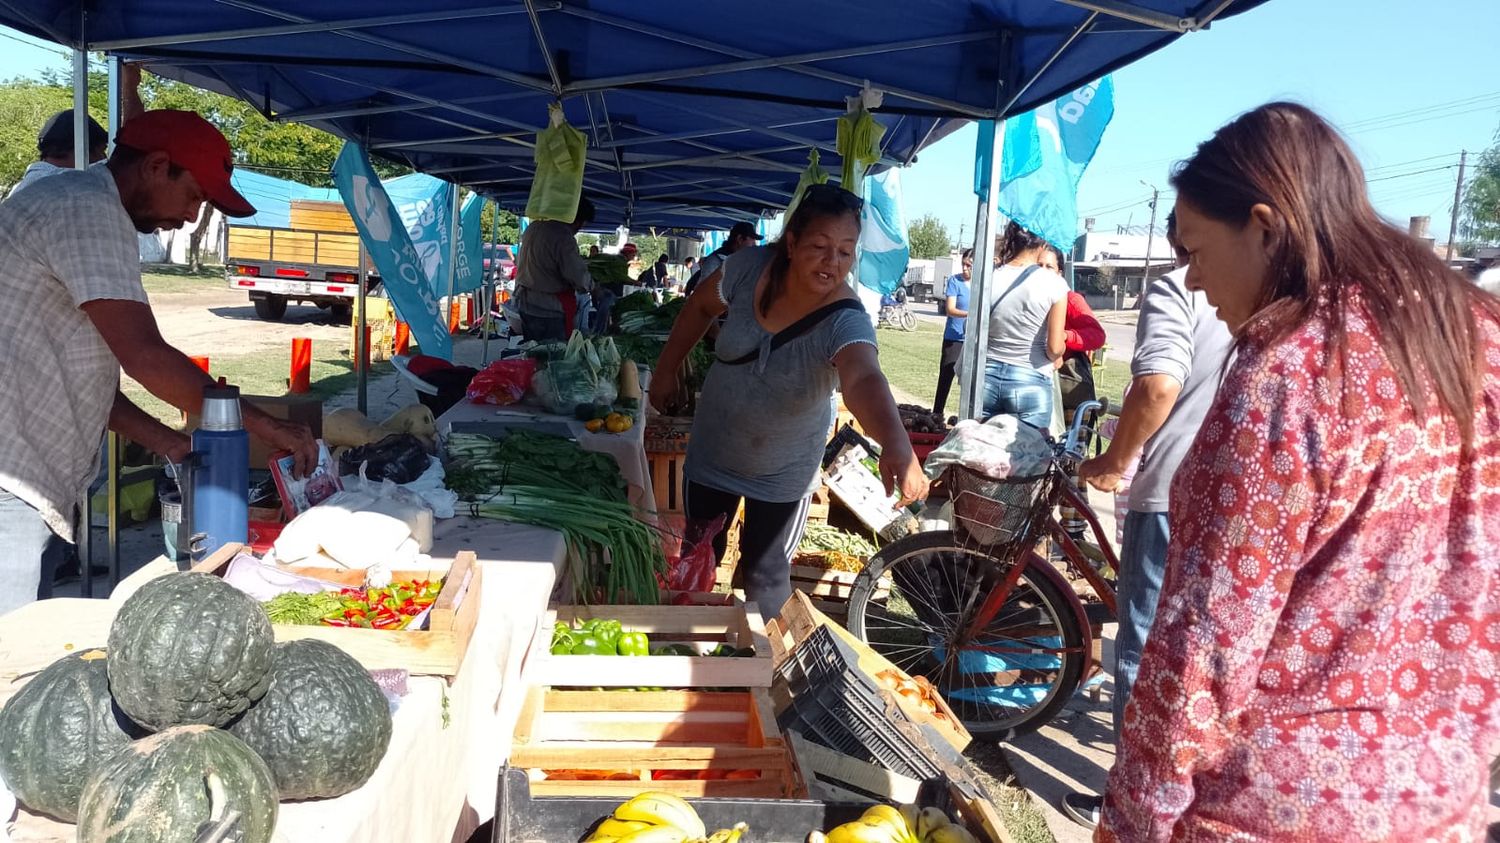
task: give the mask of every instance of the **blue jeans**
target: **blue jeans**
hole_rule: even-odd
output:
[[[0,490],[0,616],[35,600],[51,597],[54,570],[66,549],[66,543],[52,532],[38,511],[8,492]]]
[[[1053,384],[1050,376],[1031,367],[988,361],[985,371],[985,390],[982,417],[986,419],[999,414],[1014,415],[1029,424],[1047,431],[1051,423],[1053,408]]]
[[[1138,671],[1142,652],[1157,611],[1166,561],[1169,535],[1168,513],[1130,511],[1126,517],[1117,586],[1118,630],[1115,645],[1117,664],[1114,676],[1113,721],[1117,741],[1123,729],[1125,708]]]
[[[594,310],[589,333],[601,336],[606,333],[611,315],[612,306],[620,298],[612,291],[606,288],[601,290],[599,297],[593,304]]]

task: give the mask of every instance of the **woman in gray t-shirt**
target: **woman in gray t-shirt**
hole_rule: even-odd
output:
[[[883,449],[879,468],[888,491],[898,487],[905,502],[925,497],[927,483],[900,420],[886,380],[880,371],[872,322],[844,280],[850,271],[860,230],[861,199],[832,185],[809,188],[787,223],[781,239],[766,247],[742,249],[698,285],[677,321],[658,364],[650,395],[653,406],[667,407],[680,387],[679,371],[685,355],[721,314],[726,316],[698,406],[686,460],[686,515],[693,520],[732,519],[742,500],[746,508],[740,541],[740,565],[748,598],[769,615],[777,614],[791,593],[789,567],[804,527],[811,494],[817,486],[822,453],[833,421],[831,395],[841,382],[846,405]],[[726,542],[723,532],[714,542],[721,558]]]

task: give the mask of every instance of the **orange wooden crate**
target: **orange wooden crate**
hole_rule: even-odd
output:
[[[775,722],[769,694],[764,687],[731,692],[673,691],[558,691],[539,686],[531,688],[516,731],[509,764],[527,771],[533,795],[608,796],[626,799],[646,789],[670,792],[683,797],[745,797],[778,798],[791,795],[794,788],[789,755]],[[652,771],[710,771],[723,778],[655,779]],[[583,771],[596,771],[611,778],[594,780],[576,778]]]

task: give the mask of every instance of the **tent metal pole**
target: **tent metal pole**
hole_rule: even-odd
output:
[[[889,85],[876,80],[866,80],[831,71],[800,65],[793,65],[782,68],[788,72],[848,85],[860,90],[867,85],[880,89],[888,95],[954,112],[971,118],[990,119],[996,115],[988,109]],[[612,26],[632,32],[745,60],[767,59],[766,56],[693,37],[661,28],[576,6],[564,6],[560,11],[564,14]]]
[[[499,216],[500,208],[498,203],[493,203],[493,215],[491,231],[491,255],[492,271],[484,274],[484,283],[485,295],[481,326],[482,338],[481,368],[488,366],[488,352],[491,330],[491,317],[495,296],[495,287],[498,283],[500,270],[499,251]],[[481,255],[481,271],[483,268],[483,260]]]
[[[1054,0],[1060,3],[1104,14],[1157,29],[1179,33],[1186,33],[1200,28],[1200,22],[1195,18],[1177,17],[1116,0]]]
[[[982,416],[985,390],[984,372],[988,339],[988,317],[994,297],[990,283],[993,278],[993,265],[995,258],[996,203],[998,199],[1005,127],[1004,120],[996,122],[991,155],[987,197],[978,207],[973,259],[974,267],[970,301],[979,305],[970,307],[960,365],[960,418],[977,419]]]
[[[313,34],[348,29],[362,29],[434,22],[513,15],[522,13],[527,10],[508,5],[457,10],[435,11],[376,17],[354,18],[204,32],[142,38],[102,41],[91,45],[94,49],[107,51],[136,49],[144,47],[169,46],[217,41]],[[556,11],[562,3],[554,1],[536,4],[543,10]]]
[[[109,469],[107,552],[106,562],[111,593],[121,578],[119,554],[119,532],[120,510],[119,479],[122,460],[122,444],[118,433],[108,432],[106,446]],[[110,56],[107,60],[107,120],[111,136],[117,133],[122,121],[122,99],[121,80],[122,60],[117,56]],[[205,209],[204,214],[212,211]]]
[[[419,111],[435,107],[424,103],[378,104],[366,98],[358,100],[279,112],[271,118],[273,122],[300,122],[314,120],[329,120],[338,118]],[[470,97],[453,100],[456,105],[470,105],[511,100],[537,96],[534,91],[529,90]]]
[[[628,138],[604,142],[596,145],[599,148],[619,148],[675,141],[711,138],[757,131],[762,131],[766,128],[773,129],[782,129],[821,124],[838,118],[832,117],[811,119],[802,119],[775,123],[763,128],[742,124],[720,129],[703,129],[667,134]]]
[[[979,32],[968,32],[888,43],[860,45],[828,50],[781,56],[751,57],[738,61],[660,71],[581,80],[565,87],[565,92],[571,94],[599,90],[608,90],[658,82],[769,69],[789,70],[803,64],[940,47],[989,40],[998,40],[998,33],[991,31]]]
[[[357,372],[357,408],[362,415],[368,411],[368,368],[367,361],[369,357],[367,325],[367,274],[365,270],[366,254],[363,237],[358,238],[357,262],[356,324],[355,333],[355,365]]]
[[[464,60],[436,50],[431,50],[388,38],[344,29],[331,30],[335,35],[475,72],[538,91],[550,91],[550,85],[546,81],[490,65]],[[299,14],[283,11],[246,0],[217,0],[223,5],[258,13],[297,24],[318,24],[315,19]]]
[[[448,264],[448,310],[444,317],[446,322],[451,324],[452,318],[452,311],[456,297],[457,262],[460,238],[459,226],[460,218],[459,184],[450,182],[451,187],[450,238],[450,248]]]
[[[515,132],[502,132],[498,133],[482,133],[407,141],[381,143],[372,145],[371,150],[387,150],[420,147],[432,144],[451,144],[468,143],[477,141],[504,140],[526,136],[531,133]]]

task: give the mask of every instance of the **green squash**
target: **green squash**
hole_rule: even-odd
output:
[[[230,732],[244,741],[269,764],[283,799],[329,798],[357,789],[372,775],[385,755],[392,733],[392,719],[386,698],[364,667],[336,646],[318,640],[297,640],[276,645],[273,657],[271,686],[265,696],[230,727]]]
[[[262,696],[269,684],[273,634],[268,616],[257,601],[215,576],[203,573],[173,573],[148,582],[124,602],[111,628],[108,641],[108,672],[110,688],[120,708],[136,722],[153,730],[188,724],[225,726]]]
[[[95,766],[146,733],[116,708],[110,694],[103,650],[63,657],[36,675],[0,709],[0,777],[26,808],[69,822],[76,820],[78,801],[86,779]]]
[[[171,728],[130,744],[100,764],[86,782],[78,808],[77,843],[162,843],[166,841],[194,841],[203,825],[225,818],[231,811],[239,813],[238,832],[225,839],[244,843],[270,843],[278,811],[278,796],[269,767],[249,747],[228,733],[202,724]]]

